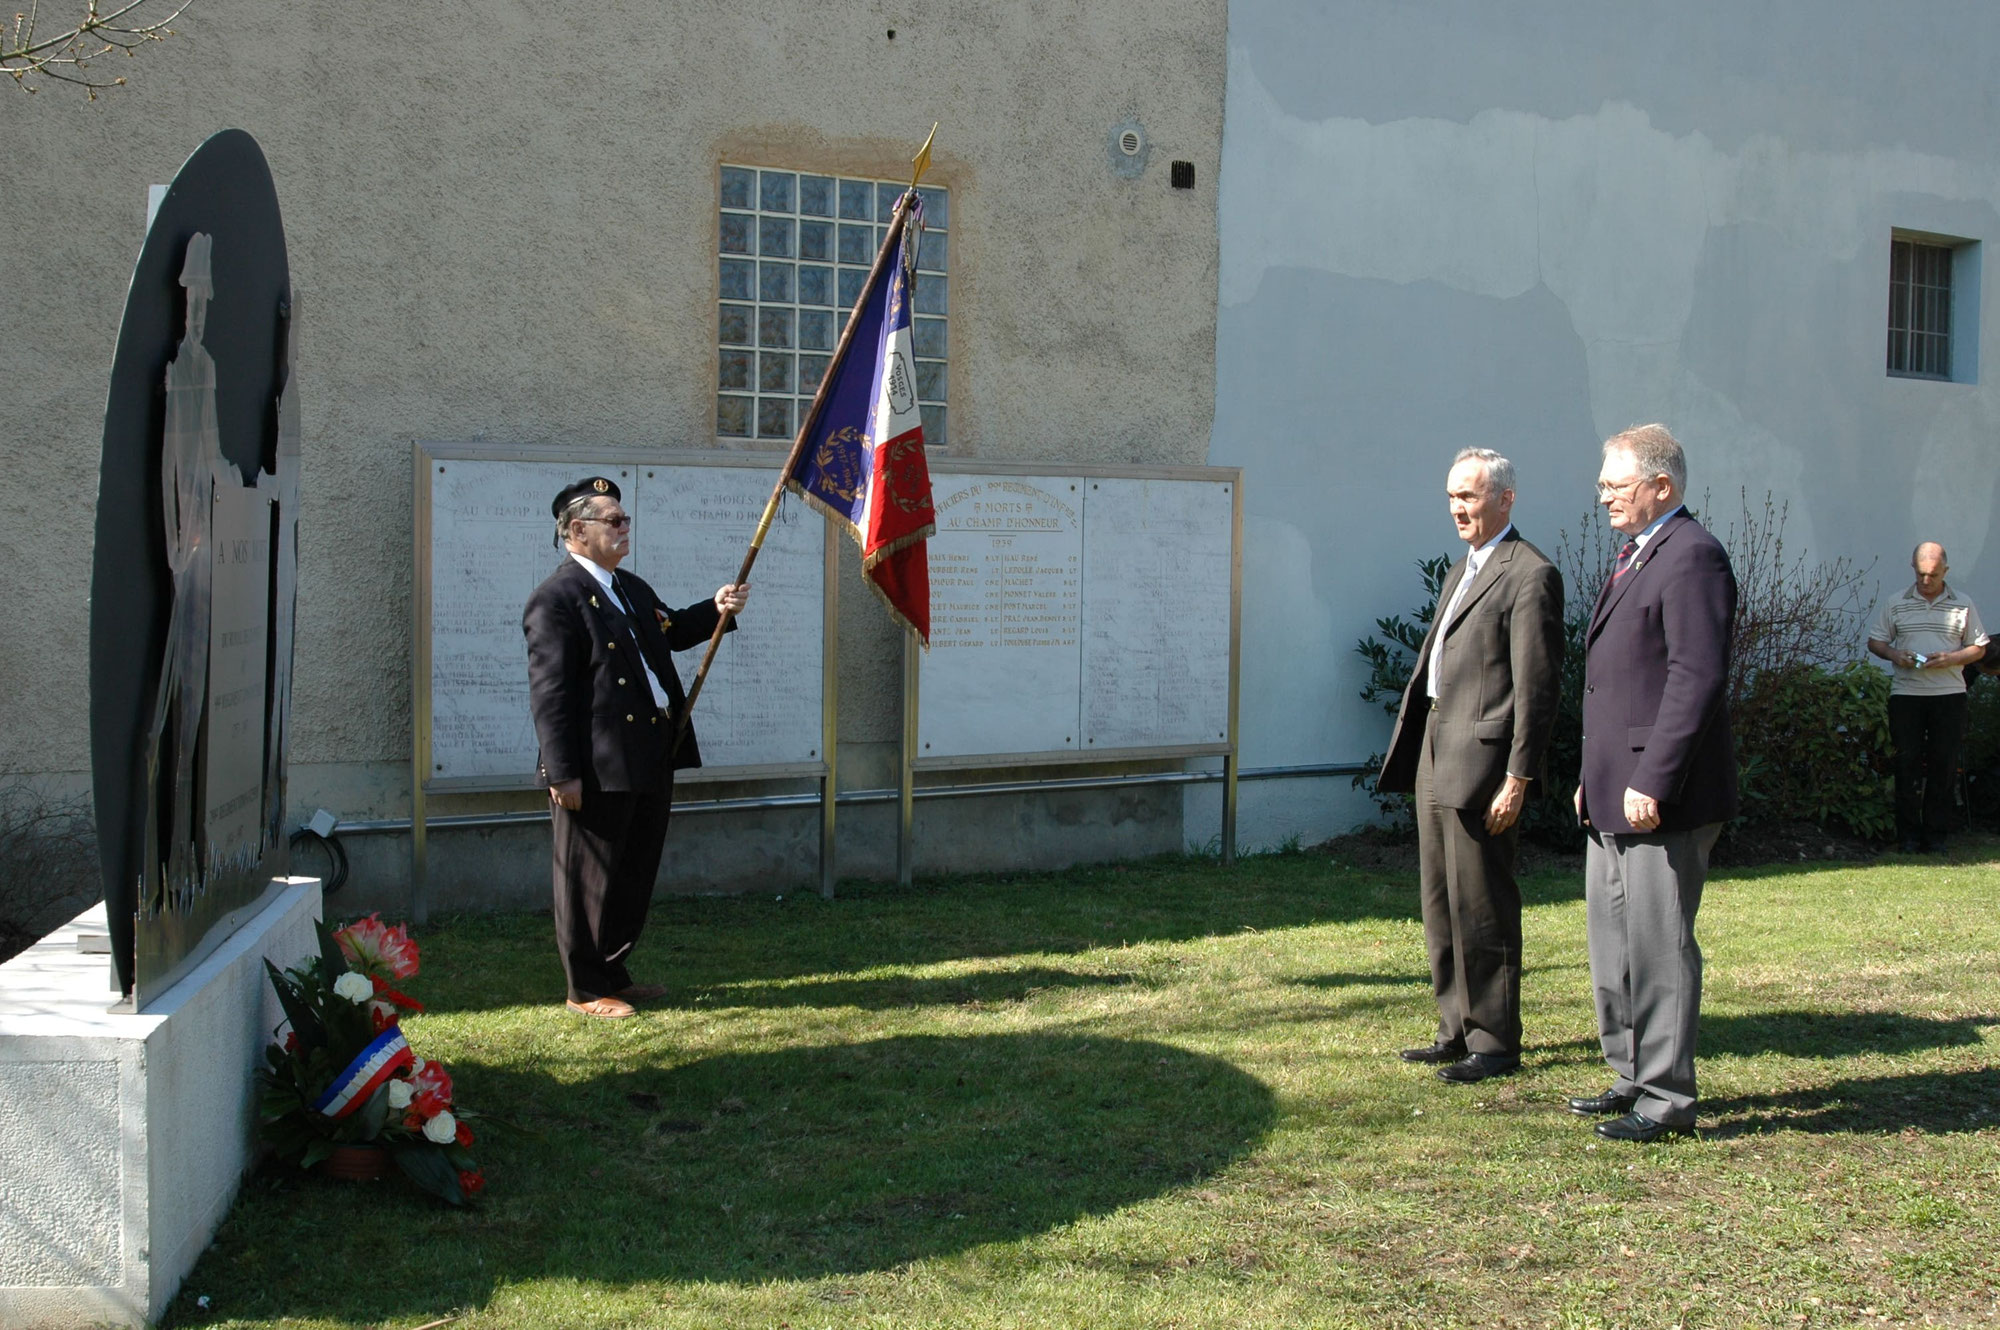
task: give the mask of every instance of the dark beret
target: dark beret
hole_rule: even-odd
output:
[[[560,520],[564,509],[578,498],[602,496],[617,500],[622,500],[621,491],[615,482],[606,477],[587,477],[568,486],[558,493],[552,503],[552,516]]]

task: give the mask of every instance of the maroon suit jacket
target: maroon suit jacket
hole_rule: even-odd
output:
[[[1737,588],[1727,555],[1718,541],[1683,510],[1666,521],[1624,577],[1601,592],[1586,637],[1581,786],[1585,822],[1604,833],[1633,833],[1623,811],[1623,793],[1628,787],[1661,801],[1661,832],[1681,831],[1733,818],[1738,810],[1737,771],[1728,713],[1728,671]]]

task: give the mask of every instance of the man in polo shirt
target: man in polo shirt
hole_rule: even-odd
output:
[[[1965,727],[1967,698],[1963,666],[1982,659],[1988,639],[1973,604],[1946,585],[1946,551],[1935,541],[1917,545],[1912,560],[1916,581],[1905,592],[1885,603],[1869,633],[1868,651],[1891,664],[1893,675],[1888,717],[1894,762],[1896,820],[1900,847],[1905,851],[1943,851],[1952,804],[1952,786]]]

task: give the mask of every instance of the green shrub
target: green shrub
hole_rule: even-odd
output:
[[[1855,660],[1833,671],[1813,665],[1763,669],[1749,676],[1733,713],[1744,821],[1810,821],[1824,825],[1838,823],[1864,838],[1887,838],[1894,830],[1887,717],[1889,675],[1869,664]]]
[[[1453,561],[1449,555],[1415,561],[1424,587],[1424,599],[1409,621],[1398,615],[1376,620],[1377,636],[1361,639],[1353,649],[1369,663],[1370,675],[1360,692],[1363,701],[1378,704],[1392,718],[1396,715],[1424,637],[1436,613],[1439,593]],[[1378,751],[1366,759],[1367,772],[1353,777],[1352,786],[1366,790],[1380,812],[1389,831],[1414,834],[1414,822],[1407,795],[1379,793],[1375,787],[1376,774],[1387,754]]]
[[[1967,814],[1973,825],[1988,827],[2000,826],[2000,680],[1982,679],[1972,685],[1968,703],[1967,732],[1960,762],[1966,776]]]

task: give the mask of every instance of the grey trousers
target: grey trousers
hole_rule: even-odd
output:
[[[1636,1111],[1657,1122],[1690,1126],[1696,1117],[1695,1053],[1702,980],[1702,954],[1694,936],[1694,924],[1720,822],[1682,831],[1645,834],[1588,834],[1585,873],[1588,947],[1602,1050],[1616,1078],[1612,1091],[1636,1097]]]

